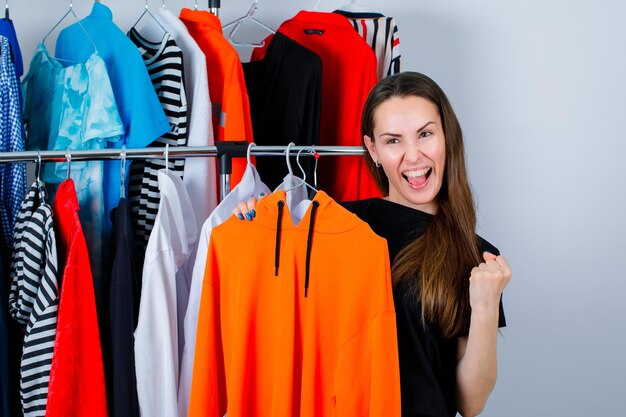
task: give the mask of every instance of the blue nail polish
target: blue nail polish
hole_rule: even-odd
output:
[[[239,219],[239,220],[243,220],[244,217],[243,216],[241,213],[238,213],[237,216]]]
[[[266,195],[264,194],[266,193],[262,192],[260,193],[260,197],[262,197]]]
[[[252,218],[255,218],[256,216],[256,212],[254,209],[250,211],[250,214]]]
[[[251,221],[251,217],[249,213],[246,213],[245,216],[246,220]]]

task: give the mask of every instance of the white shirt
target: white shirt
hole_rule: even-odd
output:
[[[145,19],[146,23],[141,32],[149,37],[163,36],[163,28],[167,30],[183,53],[184,65],[184,77],[187,100],[188,135],[187,146],[205,146],[214,145],[214,141],[211,114],[206,57],[181,20],[167,9],[159,8],[154,14],[159,23],[151,19]],[[216,158],[188,158],[185,162],[183,181],[190,195],[194,196],[194,207],[198,224],[203,223],[218,204],[218,184],[216,164]]]
[[[270,191],[266,185],[262,182],[256,168],[249,162],[240,182],[224,199],[217,207],[203,225],[200,235],[195,263],[192,278],[187,309],[184,320],[184,329],[185,343],[181,365],[178,397],[179,417],[187,416],[190,397],[190,392],[195,351],[196,332],[202,289],[210,236],[213,228],[229,218],[240,201],[246,201],[252,197],[260,198],[261,193],[268,195]]]
[[[183,343],[183,324],[198,239],[198,229],[191,201],[182,180],[172,172],[161,169],[158,173],[158,180],[161,197],[159,208],[147,247],[142,276],[142,287],[138,323],[135,333],[135,361],[137,384],[137,391],[141,415],[153,417],[178,417],[177,397],[179,369]]]

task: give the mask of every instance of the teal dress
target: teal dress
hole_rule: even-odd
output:
[[[85,63],[76,63],[52,58],[43,44],[39,44],[31,63],[29,72],[22,84],[25,103],[24,114],[28,135],[26,149],[57,150],[92,150],[110,147],[109,143],[118,141],[125,132],[119,115],[105,63],[95,51]],[[87,241],[92,271],[103,271],[101,259],[105,217],[103,185],[103,161],[71,162],[71,177],[74,181],[80,207],[79,215]],[[67,178],[67,162],[45,165],[43,178],[47,183],[58,184]]]

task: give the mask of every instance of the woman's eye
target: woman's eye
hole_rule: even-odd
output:
[[[387,139],[385,143],[390,144],[397,143],[400,141],[396,138],[389,138],[391,139]]]
[[[420,133],[420,138],[427,137],[431,136],[432,134],[433,133],[428,131],[424,131]]]

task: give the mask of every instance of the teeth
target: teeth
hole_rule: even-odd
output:
[[[413,177],[418,177],[426,175],[430,170],[432,168],[424,168],[424,169],[413,171],[407,171],[403,173],[406,176],[410,178]]]

